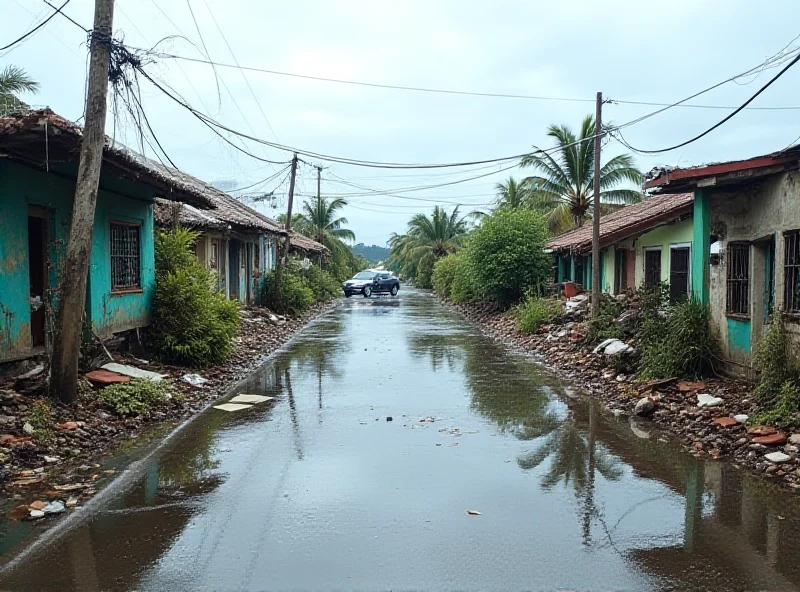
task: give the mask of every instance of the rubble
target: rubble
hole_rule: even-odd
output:
[[[600,339],[590,344],[583,338],[587,333],[588,300],[581,298],[567,300],[565,312],[560,319],[542,328],[535,334],[517,333],[515,318],[491,303],[449,304],[451,309],[474,324],[482,332],[504,344],[531,354],[547,368],[605,403],[609,413],[621,419],[627,414],[639,415],[636,408],[664,432],[671,434],[694,456],[726,460],[764,475],[767,467],[776,467],[768,475],[778,483],[800,492],[800,459],[794,448],[800,449],[800,433],[784,436],[789,444],[759,444],[755,438],[777,434],[779,430],[770,426],[756,426],[749,429],[745,423],[760,410],[752,397],[753,385],[741,380],[717,377],[699,381],[682,380],[677,377],[642,382],[635,374],[636,366],[624,367],[629,356],[635,364],[636,340],[617,340],[634,350],[623,355],[612,356],[601,353],[613,341]],[[776,463],[765,462],[765,454],[787,455],[779,472]],[[616,318],[615,322],[636,317],[635,301],[628,303],[629,309]],[[639,437],[645,437],[645,431],[638,427],[634,432]],[[603,342],[605,347],[597,348]],[[625,376],[621,382],[616,379]]]

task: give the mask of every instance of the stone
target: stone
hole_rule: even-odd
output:
[[[773,453],[766,454],[765,457],[768,460],[773,463],[782,463],[788,461],[792,457],[782,452],[771,452]]]
[[[772,435],[778,433],[778,429],[771,426],[758,425],[747,430],[748,435],[757,436],[765,436]]]
[[[745,414],[738,414],[733,416],[734,419],[741,423],[746,423],[749,418],[749,416]]]
[[[66,430],[64,431],[74,430],[78,428],[77,422],[69,421],[59,424],[55,426],[60,430]]]
[[[787,453],[796,453],[800,451],[800,447],[790,444],[786,444],[788,445],[784,446],[784,451]]]
[[[787,440],[787,438],[785,434],[781,432],[777,432],[777,433],[769,435],[753,437],[753,443],[761,444],[767,446],[777,446],[785,444]]]
[[[728,427],[739,424],[735,418],[731,417],[718,417],[713,419],[713,422],[721,427]]]
[[[800,446],[800,433],[797,433],[790,436],[789,435],[788,442],[791,444]]]
[[[46,515],[43,511],[39,510],[31,510],[29,514],[30,518],[33,519],[37,519],[42,518]]]
[[[100,386],[105,386],[113,384],[125,383],[130,381],[132,377],[106,370],[99,369],[86,373],[85,376],[91,383]]]
[[[649,397],[644,397],[637,402],[634,408],[634,412],[636,416],[644,417],[648,416],[654,413],[655,409],[655,404]]]
[[[717,406],[723,403],[723,399],[707,394],[701,393],[697,395],[698,403],[698,407],[712,407]]]
[[[31,435],[35,432],[35,429],[30,422],[26,422],[23,426],[23,430],[26,434]]]
[[[706,388],[706,383],[702,382],[680,381],[678,384],[678,388],[679,392],[697,392]]]
[[[28,506],[30,510],[43,510],[48,504],[47,502],[39,500],[33,502]]]
[[[74,497],[71,497],[66,501],[65,506],[68,508],[72,508],[77,506],[78,504],[78,499]]]

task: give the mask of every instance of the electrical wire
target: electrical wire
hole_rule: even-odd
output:
[[[235,192],[246,190],[268,182],[276,178],[287,171],[291,167],[290,163],[286,163],[287,166],[270,176],[266,178],[256,182],[250,185],[233,189],[225,190],[230,193]]]
[[[734,111],[718,122],[706,130],[690,139],[673,146],[666,148],[654,150],[644,150],[635,148],[625,141],[621,133],[620,128],[611,131],[613,136],[629,149],[642,154],[656,154],[666,152],[680,148],[699,140],[724,124],[739,113],[800,60],[800,52],[772,78],[755,93]]]
[[[201,42],[206,58],[211,62],[211,56],[208,50],[203,36],[201,32],[193,11],[190,0],[186,0],[189,11],[196,30]],[[212,70],[214,71],[215,81],[217,89],[218,99],[218,110],[221,109],[221,95],[219,83],[220,82],[220,78],[216,70],[216,66],[212,65]]]
[[[55,12],[51,14],[43,21],[21,36],[7,45],[0,47],[0,51],[4,51],[14,46],[23,41],[47,24],[51,20],[58,14],[62,12],[60,11],[72,0],[67,0],[59,7],[55,8]]]
[[[55,6],[48,0],[42,0],[57,12],[54,14],[59,14],[81,29],[88,34],[91,31],[73,19],[59,8]]]

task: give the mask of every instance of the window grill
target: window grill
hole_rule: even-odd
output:
[[[140,226],[122,223],[112,223],[110,227],[111,247],[111,292],[141,289],[140,252],[141,247],[140,240]]]
[[[749,315],[749,263],[750,245],[745,243],[733,243],[728,245],[726,307],[726,311],[730,314]]]
[[[645,289],[652,289],[658,286],[661,281],[661,249],[650,249],[645,251]]]
[[[800,313],[800,231],[797,230],[785,233],[784,237],[785,247],[785,262],[784,267],[785,289],[785,311],[792,313]]]
[[[690,249],[690,247],[672,247],[670,255],[670,298],[672,302],[678,302],[684,300],[689,294]]]

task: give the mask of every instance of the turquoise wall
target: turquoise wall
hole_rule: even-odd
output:
[[[727,317],[728,340],[729,350],[732,355],[749,355],[751,351],[751,320],[743,320]]]
[[[103,335],[148,324],[150,307],[155,283],[153,241],[153,221],[152,194],[139,185],[109,178],[103,174],[98,198],[90,266],[87,312],[96,333]],[[53,172],[49,174],[7,161],[0,161],[0,361],[27,356],[31,349],[29,288],[29,271],[27,221],[29,205],[46,208],[49,214],[48,233],[48,255],[51,265],[50,284],[56,284],[55,270],[68,238],[75,184],[69,170],[61,171],[65,176]],[[109,226],[111,219],[141,223],[142,291],[134,294],[110,295],[110,263]],[[127,194],[109,191],[109,187]]]

